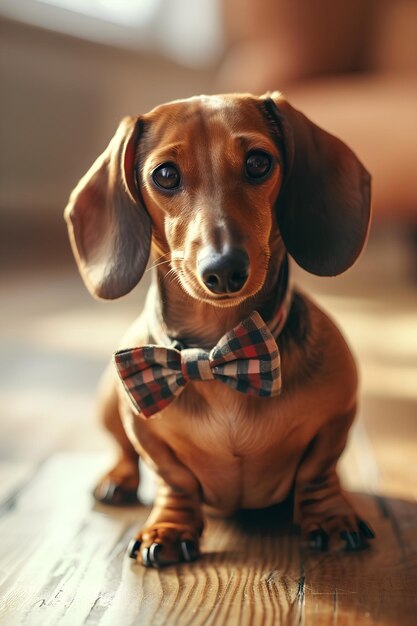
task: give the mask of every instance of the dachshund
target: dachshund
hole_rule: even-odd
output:
[[[354,360],[338,328],[310,298],[291,284],[289,256],[308,272],[321,276],[336,276],[354,264],[366,241],[370,219],[370,176],[353,152],[341,141],[312,123],[277,91],[259,97],[248,94],[201,96],[165,103],[146,114],[124,118],[106,149],[72,191],[65,213],[73,252],[86,286],[95,298],[114,299],[125,295],[139,283],[151,255],[154,277],[143,312],[125,335],[101,383],[101,412],[104,424],[118,442],[118,463],[102,478],[93,493],[98,501],[119,506],[137,501],[140,456],[158,475],[155,502],[144,528],[131,540],[130,556],[149,568],[198,559],[206,505],[228,515],[240,509],[260,509],[293,497],[293,518],[307,544],[315,550],[339,549],[358,550],[368,546],[375,533],[353,507],[339,483],[335,467],[344,448],[357,406],[357,374]]]

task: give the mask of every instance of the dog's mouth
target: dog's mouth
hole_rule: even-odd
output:
[[[266,275],[266,270],[262,266],[259,271],[250,273],[241,289],[237,290],[232,290],[220,293],[215,293],[207,286],[203,282],[201,278],[197,273],[190,270],[188,264],[184,263],[179,264],[175,263],[173,269],[182,288],[192,298],[220,308],[229,308],[239,305],[249,298],[254,296],[262,287],[264,283]]]
[[[204,296],[199,295],[198,298],[200,300],[215,306],[222,307],[231,307],[239,305],[242,302],[247,299],[248,295],[233,294],[217,295],[211,294],[205,291]]]

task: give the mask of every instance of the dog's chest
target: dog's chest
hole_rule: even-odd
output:
[[[267,506],[284,498],[291,487],[301,457],[313,435],[308,420],[308,415],[298,412],[297,419],[291,419],[292,410],[297,411],[297,404],[285,394],[277,398],[258,398],[237,392],[220,382],[189,384],[182,393],[166,412],[160,422],[160,431],[168,445],[172,446],[179,461],[191,470],[200,483],[205,502],[221,509]]]
[[[173,425],[177,424],[176,430],[180,437],[206,454],[225,457],[257,458],[271,450],[285,446],[289,454],[289,447],[302,448],[305,444],[306,437],[299,434],[302,429],[308,437],[308,429],[305,428],[303,415],[298,414],[296,420],[291,419],[293,412],[298,410],[288,393],[276,398],[262,398],[238,392],[217,381],[210,382],[188,384],[172,408],[176,415],[168,421]]]

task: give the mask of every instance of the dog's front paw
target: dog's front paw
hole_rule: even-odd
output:
[[[159,523],[153,525],[142,531],[130,542],[128,549],[128,553],[131,558],[140,562],[146,567],[151,567],[158,568],[183,562],[192,562],[199,558],[200,554],[199,547],[199,539],[198,534],[192,528],[169,523]]]
[[[342,548],[350,552],[362,550],[369,546],[369,540],[375,539],[375,534],[370,525],[359,517],[351,505],[346,499],[342,493],[322,499],[309,498],[300,504],[300,525],[303,538],[311,549],[322,551],[326,551],[330,548]]]

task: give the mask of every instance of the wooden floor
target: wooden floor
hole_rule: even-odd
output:
[[[296,531],[288,522],[288,509],[284,506],[263,512],[246,513],[232,519],[208,518],[201,562],[160,571],[147,570],[126,557],[126,545],[148,514],[147,506],[116,510],[93,504],[91,488],[111,457],[107,440],[94,422],[94,387],[111,350],[143,299],[143,288],[114,306],[94,302],[84,292],[74,271],[37,273],[4,278],[0,286],[2,309],[0,372],[0,626],[163,625],[304,625],[310,626],[359,625],[415,626],[417,620],[417,290],[412,283],[397,276],[391,262],[383,275],[371,249],[361,268],[336,281],[306,280],[318,299],[341,324],[361,363],[363,403],[340,468],[346,488],[378,535],[371,549],[357,554],[312,554],[302,546]],[[143,499],[149,501],[153,483],[149,475],[144,482]]]

